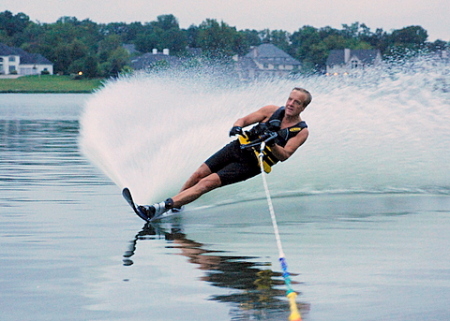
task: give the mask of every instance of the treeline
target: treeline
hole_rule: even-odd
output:
[[[400,59],[425,52],[434,52],[448,48],[450,43],[440,40],[427,42],[428,32],[420,26],[410,26],[389,32],[379,28],[373,31],[363,23],[356,22],[349,25],[343,24],[341,30],[329,27],[317,28],[310,26],[304,26],[292,33],[281,30],[238,30],[224,22],[219,22],[213,19],[207,19],[198,26],[192,25],[186,29],[181,29],[176,17],[170,14],[158,16],[156,21],[125,23],[118,22],[103,24],[96,23],[88,19],[81,21],[74,17],[62,17],[54,23],[44,23],[34,22],[24,13],[13,14],[9,11],[0,12],[0,42],[10,46],[19,47],[28,52],[41,54],[54,63],[54,72],[65,74],[75,73],[81,70],[88,77],[111,77],[128,68],[133,54],[124,48],[122,44],[133,44],[138,52],[143,53],[150,52],[154,49],[161,51],[166,48],[170,50],[170,54],[176,56],[189,56],[188,48],[201,48],[204,56],[211,59],[229,60],[233,55],[245,55],[252,46],[256,46],[262,43],[272,43],[303,63],[302,72],[322,72],[331,49],[379,49],[385,59]]]

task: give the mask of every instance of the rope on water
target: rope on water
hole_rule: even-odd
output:
[[[279,233],[278,225],[276,219],[275,213],[268,186],[264,170],[263,161],[264,156],[263,151],[267,143],[263,142],[261,144],[259,156],[259,162],[261,169],[262,178],[268,204],[273,227],[279,253],[279,259],[283,273],[282,273],[285,284],[287,288],[287,292],[286,292],[290,307],[290,312],[289,321],[302,321],[301,316],[299,311],[297,307],[296,300],[297,294],[292,288],[290,275],[284,253],[282,247],[281,239]]]

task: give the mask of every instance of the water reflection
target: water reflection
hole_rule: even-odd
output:
[[[225,251],[209,250],[204,244],[188,238],[179,224],[173,224],[167,228],[158,223],[146,224],[136,235],[130,243],[129,250],[123,254],[123,264],[128,267],[134,264],[132,258],[140,241],[157,240],[164,239],[168,244],[165,248],[180,249],[179,254],[188,258],[188,262],[194,264],[206,274],[199,279],[214,286],[229,289],[229,294],[213,295],[209,299],[231,305],[230,315],[233,320],[287,320],[290,310],[285,296],[284,283],[281,273],[270,270],[271,262],[256,261],[258,257],[224,255]],[[298,307],[303,316],[309,309],[309,304],[297,302]],[[293,280],[292,284],[300,284]]]
[[[43,119],[33,120],[21,119],[19,120],[0,120],[0,152],[2,156],[0,182],[6,184],[9,188],[17,190],[32,186],[47,186],[51,183],[55,185],[72,185],[85,184],[97,178],[85,173],[91,171],[91,165],[79,155],[77,136],[79,128],[78,120],[47,120]]]

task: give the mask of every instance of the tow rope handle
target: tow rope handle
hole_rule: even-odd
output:
[[[264,147],[265,147],[266,143],[276,138],[279,135],[275,132],[269,132],[252,142],[249,142],[241,143],[241,149],[246,149],[260,145],[264,143]],[[248,138],[243,136],[245,140],[246,138]],[[261,150],[262,151],[265,148],[262,148]]]

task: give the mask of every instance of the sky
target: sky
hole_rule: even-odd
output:
[[[207,19],[213,19],[224,22],[238,30],[249,29],[261,30],[266,29],[287,31],[291,33],[306,25],[318,28],[330,26],[341,30],[343,24],[351,24],[355,22],[365,23],[373,32],[379,27],[388,32],[416,24],[428,31],[428,41],[439,39],[450,42],[450,0],[315,0],[311,1],[299,0],[107,0],[0,0],[0,12],[7,10],[15,14],[22,12],[29,16],[32,21],[46,23],[51,23],[64,16],[75,17],[80,20],[89,19],[97,23],[122,22],[130,23],[137,21],[144,23],[156,20],[158,15],[173,14],[178,20],[181,28],[187,28],[191,25],[198,25]]]

